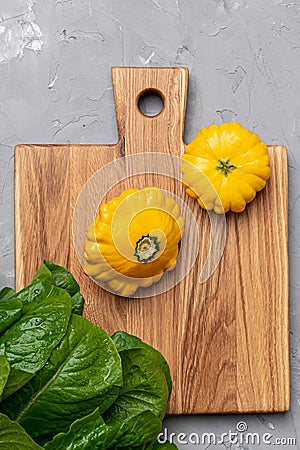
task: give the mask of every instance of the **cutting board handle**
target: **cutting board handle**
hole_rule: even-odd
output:
[[[112,74],[119,138],[120,150],[123,155],[144,152],[162,152],[180,156],[184,147],[183,139],[188,81],[188,68],[159,68],[153,67],[149,68],[137,67],[112,67]],[[153,117],[143,115],[139,110],[138,101],[141,95],[147,91],[156,93],[161,96],[164,104],[161,112]]]

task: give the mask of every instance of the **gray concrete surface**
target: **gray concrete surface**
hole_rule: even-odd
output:
[[[236,429],[236,424],[241,421],[247,422],[249,432],[273,434],[272,443],[277,438],[291,437],[297,439],[297,445],[272,445],[279,449],[299,449],[300,435],[300,286],[299,282],[300,260],[300,43],[300,0],[282,0],[4,0],[0,0],[0,286],[14,285],[13,236],[13,150],[16,143],[101,143],[116,142],[117,134],[110,71],[111,65],[188,66],[191,71],[185,134],[186,143],[190,141],[201,126],[235,119],[256,132],[269,144],[282,144],[288,146],[289,164],[290,272],[291,354],[291,411],[285,414],[237,416],[216,416],[170,417],[164,421],[169,433],[221,433]],[[181,449],[269,449],[269,444],[231,444],[227,441],[216,445],[177,445]]]

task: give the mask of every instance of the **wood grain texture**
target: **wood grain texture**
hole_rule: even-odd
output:
[[[33,145],[18,145],[15,149],[15,274],[16,286],[20,288],[31,282],[33,275],[41,263],[41,254],[43,259],[48,258],[58,260],[64,265],[69,266],[69,249],[71,218],[70,213],[70,204],[69,167],[70,153],[69,146]]]
[[[123,299],[102,289],[85,276],[76,255],[71,236],[72,214],[81,189],[97,170],[122,156],[142,151],[162,152],[180,156],[185,148],[182,140],[188,75],[186,69],[126,68],[113,68],[113,80],[120,142],[114,145],[19,146],[16,150],[16,283],[18,289],[30,281],[39,264],[46,258],[68,267],[77,279],[86,298],[85,316],[111,333],[120,329],[137,335],[157,348],[163,353],[170,364],[174,385],[169,407],[169,414],[287,411],[289,407],[288,298],[287,156],[285,147],[277,146],[269,147],[271,177],[266,187],[242,214],[227,213],[227,241],[225,251],[218,268],[207,282],[199,285],[199,273],[209,250],[210,226],[208,215],[191,198],[187,197],[180,183],[163,176],[151,173],[120,182],[107,194],[107,198],[117,195],[127,186],[143,187],[151,183],[174,192],[183,199],[195,215],[202,239],[196,264],[186,278],[178,285],[166,293],[145,299]],[[164,110],[154,118],[143,117],[137,109],[138,94],[149,88],[159,91],[164,99]],[[194,244],[193,236],[190,236],[190,245]]]

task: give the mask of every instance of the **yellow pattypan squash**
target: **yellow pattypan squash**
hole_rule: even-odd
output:
[[[140,287],[147,287],[160,279],[164,271],[174,267],[179,250],[179,245],[183,232],[184,222],[177,202],[171,197],[166,195],[158,188],[149,187],[141,190],[135,189],[129,189],[123,192],[118,198],[114,198],[106,204],[102,204],[96,217],[87,230],[87,239],[85,243],[84,262],[84,272],[99,282],[106,282],[113,291],[123,296],[130,296]]]
[[[199,131],[196,137],[186,148],[183,158],[181,170],[187,194],[196,199],[201,207],[221,214],[228,211],[241,212],[245,209],[247,203],[251,202],[255,197],[257,192],[263,189],[270,174],[269,159],[267,145],[263,143],[257,135],[244,128],[236,122],[225,123],[220,126],[212,125]]]

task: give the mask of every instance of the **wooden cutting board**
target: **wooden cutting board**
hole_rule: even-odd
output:
[[[199,284],[199,274],[207,255],[210,241],[210,225],[207,212],[201,210],[193,200],[187,197],[180,183],[156,174],[139,176],[121,183],[106,195],[108,199],[130,186],[139,187],[154,185],[176,193],[192,210],[196,218],[201,238],[199,255],[195,266],[181,283],[166,293],[144,299],[123,299],[105,291],[85,276],[76,256],[71,235],[73,210],[81,190],[93,174],[106,164],[123,156],[140,152],[162,152],[180,156],[184,150],[183,136],[188,73],[186,68],[154,68],[114,67],[112,73],[119,137],[116,145],[18,145],[15,151],[15,252],[16,288],[20,289],[30,281],[44,258],[69,268],[78,281],[86,299],[85,316],[111,333],[121,329],[137,335],[160,350],[169,362],[174,383],[169,409],[170,414],[261,412],[285,411],[289,409],[288,273],[287,166],[287,156],[285,146],[269,146],[271,177],[265,190],[261,192],[242,214],[227,213],[227,241],[224,254],[219,265],[211,278],[203,284]],[[148,89],[158,91],[164,100],[164,109],[158,116],[151,118],[143,116],[138,109],[137,102],[140,93]]]

